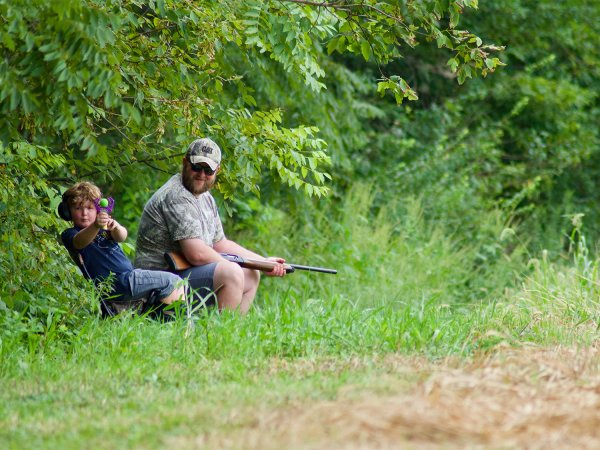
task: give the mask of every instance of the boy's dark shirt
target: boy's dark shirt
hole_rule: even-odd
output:
[[[105,232],[100,231],[94,240],[88,245],[82,249],[75,249],[73,242],[74,237],[82,229],[77,227],[73,227],[62,232],[61,236],[63,244],[71,253],[79,254],[83,257],[83,261],[85,268],[84,277],[93,279],[96,284],[107,278],[111,273],[115,273],[115,280],[113,284],[113,295],[122,294],[128,292],[128,281],[126,277],[134,268],[131,262],[123,252],[120,246],[111,238],[107,237]]]

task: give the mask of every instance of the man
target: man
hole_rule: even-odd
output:
[[[190,286],[200,298],[208,299],[207,304],[214,303],[214,291],[219,309],[239,310],[244,314],[249,310],[257,291],[261,274],[255,270],[242,268],[237,264],[224,259],[220,254],[225,253],[235,254],[247,258],[276,262],[274,269],[265,275],[272,276],[285,276],[284,259],[276,257],[264,258],[226,238],[215,201],[209,191],[215,183],[221,162],[221,149],[212,139],[204,138],[196,140],[190,144],[183,159],[182,172],[169,179],[150,199],[144,208],[140,223],[136,245],[136,267],[158,270],[169,270],[164,257],[164,252],[179,251],[193,267],[176,273],[183,278],[188,278]]]

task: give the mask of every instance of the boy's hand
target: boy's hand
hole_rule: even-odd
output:
[[[118,242],[122,242],[126,240],[128,234],[127,229],[111,217],[105,212],[99,214],[99,216],[104,214],[106,218],[106,222],[105,228],[108,232],[112,239]]]
[[[107,230],[111,231],[116,228],[120,225],[117,221],[109,217],[106,227]]]
[[[105,228],[107,227],[110,221],[114,222],[106,212],[100,212],[99,214],[98,212],[96,219],[95,224],[98,229]]]

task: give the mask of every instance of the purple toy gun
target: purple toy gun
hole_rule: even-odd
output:
[[[111,197],[107,198],[98,198],[94,200],[95,207],[97,212],[99,213],[101,212],[105,212],[109,214],[112,213],[114,206],[114,199]],[[104,225],[103,229],[107,229],[106,225],[105,227]]]

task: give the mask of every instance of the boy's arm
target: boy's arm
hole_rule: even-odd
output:
[[[73,246],[76,250],[80,250],[88,246],[94,239],[97,235],[101,227],[102,226],[98,226],[96,222],[83,229],[76,234],[73,239]]]
[[[95,238],[100,230],[105,226],[107,230],[109,230],[111,237],[117,242],[123,242],[127,237],[127,230],[105,212],[101,212],[96,216],[96,221],[76,234],[73,239],[73,247],[78,250],[80,250],[88,246]]]

